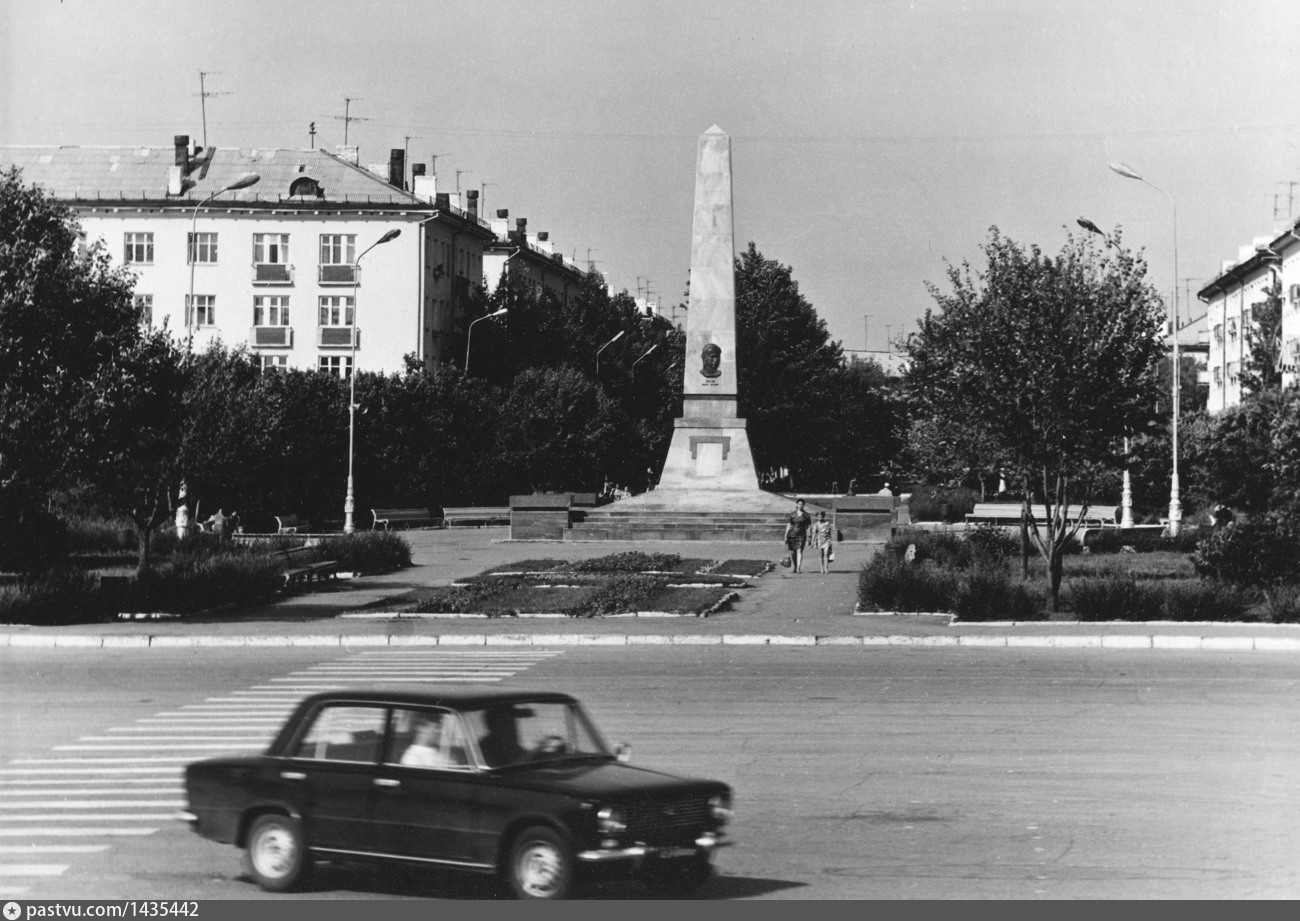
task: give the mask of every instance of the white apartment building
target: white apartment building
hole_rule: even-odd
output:
[[[1209,392],[1207,407],[1211,412],[1218,412],[1238,404],[1242,397],[1242,373],[1250,357],[1252,340],[1260,334],[1255,319],[1256,306],[1265,300],[1266,292],[1278,279],[1282,283],[1282,312],[1280,360],[1283,387],[1296,383],[1300,374],[1300,238],[1296,232],[1300,225],[1298,220],[1278,235],[1258,238],[1240,249],[1237,260],[1224,262],[1218,275],[1198,292],[1198,296],[1207,306],[1206,324],[1209,334],[1207,373]]]
[[[346,377],[354,367],[375,372],[401,372],[408,353],[430,369],[463,355],[464,313],[471,288],[484,283],[484,248],[498,242],[489,225],[477,217],[475,193],[468,195],[468,210],[455,208],[417,164],[413,192],[406,191],[404,153],[393,150],[387,178],[357,166],[355,147],[334,155],[321,150],[199,148],[177,135],[172,147],[0,147],[0,163],[20,166],[24,182],[38,185],[77,213],[87,241],[103,239],[110,254],[136,274],[136,297],[146,321],[189,337],[199,349],[212,342],[246,346],[264,366],[326,370]],[[259,177],[253,185],[230,189],[251,174]]]

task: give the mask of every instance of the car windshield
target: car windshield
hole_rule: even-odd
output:
[[[464,713],[466,725],[476,740],[486,766],[492,768],[522,764],[595,757],[612,757],[598,733],[575,701],[529,701],[494,705]]]

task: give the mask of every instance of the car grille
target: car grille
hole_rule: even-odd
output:
[[[659,801],[641,801],[630,804],[624,812],[628,835],[635,840],[653,843],[673,840],[684,835],[691,835],[705,828],[709,813],[708,804],[704,799],[688,797]]]

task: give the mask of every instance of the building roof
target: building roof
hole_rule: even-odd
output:
[[[250,172],[261,176],[256,186],[224,193],[220,201],[282,206],[331,206],[351,208],[375,207],[432,210],[432,204],[388,183],[386,179],[321,149],[251,148],[199,148],[189,159],[190,166],[180,194],[168,194],[169,178],[177,157],[173,147],[0,146],[0,166],[16,165],[22,169],[23,181],[39,185],[60,201],[77,204],[132,202],[197,204]],[[323,194],[290,195],[291,185],[300,178],[313,179]]]

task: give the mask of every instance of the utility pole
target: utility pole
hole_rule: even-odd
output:
[[[870,351],[869,336],[869,314],[863,314],[864,326],[864,351]]]
[[[314,149],[314,142],[317,131],[315,121],[309,123],[309,132],[311,144],[311,149]]]
[[[422,139],[418,136],[408,136],[404,136],[404,157],[403,161],[404,165],[409,163],[409,141],[412,139]],[[409,166],[404,166],[405,169],[409,169]],[[405,181],[405,175],[402,180]]]
[[[203,146],[207,148],[206,125],[206,98],[212,96],[229,95],[229,92],[206,91],[205,84],[205,80],[206,76],[216,74],[220,72],[209,72],[199,71],[201,91],[198,95],[201,100],[202,123],[203,129]]]
[[[483,182],[481,184],[479,210],[481,216],[486,216],[486,188],[492,183]]]
[[[371,120],[368,118],[350,116],[350,103],[353,101],[361,101],[361,97],[345,97],[345,115],[341,117],[337,116],[333,116],[334,120],[340,120],[344,122],[345,127],[344,146],[348,146],[349,132],[349,126],[352,121],[358,121]]]
[[[468,174],[472,172],[471,170],[455,169],[456,183],[456,191],[459,196],[460,190],[460,176],[463,174]]]
[[[445,156],[446,154],[439,153],[430,155],[431,161],[431,172],[436,178],[436,161],[439,156]]]
[[[1183,302],[1188,305],[1189,321],[1190,322],[1191,303],[1190,294],[1191,283],[1199,280],[1193,277],[1186,277],[1181,279],[1184,287],[1183,291],[1184,295]],[[1175,334],[1181,327],[1181,320],[1176,318],[1175,327]]]

